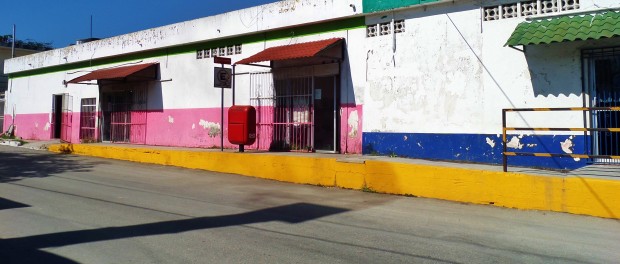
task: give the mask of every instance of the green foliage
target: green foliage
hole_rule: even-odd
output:
[[[27,39],[24,41],[20,40],[16,40],[15,42],[15,46],[16,48],[27,49],[31,50],[44,51],[53,49],[52,43],[48,42],[41,42],[35,41],[31,39]],[[0,35],[0,46],[4,46],[9,47],[11,46],[13,41],[12,36],[13,35]]]
[[[365,184],[364,184],[361,189],[363,192],[372,193],[377,193],[377,191],[373,189]]]
[[[14,136],[9,135],[5,134],[0,134],[0,139],[2,139],[16,141],[20,142],[20,145],[24,145],[24,144],[28,143],[28,142]]]

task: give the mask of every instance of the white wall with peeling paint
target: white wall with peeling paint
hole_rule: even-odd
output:
[[[375,24],[404,19],[407,32],[367,38],[366,42],[368,58],[364,107],[364,112],[381,114],[365,114],[363,130],[369,132],[500,134],[502,123],[501,108],[563,107],[581,107],[583,103],[581,76],[581,49],[620,45],[617,39],[590,41],[581,41],[528,46],[525,53],[504,46],[516,26],[526,20],[522,17],[489,21],[481,21],[480,1],[458,1],[431,6],[415,8],[367,16],[367,24]],[[508,113],[508,126],[547,127],[583,127],[584,123],[582,112]],[[581,11],[610,6],[619,7],[619,1],[583,1]],[[494,3],[485,1],[486,6]]]
[[[37,56],[22,57],[8,60],[5,66],[5,73],[11,73],[45,67],[114,56],[209,40],[227,38],[288,27],[298,25],[328,21],[333,19],[360,15],[362,11],[362,0],[326,1],[304,0],[286,0],[212,16],[122,35],[59,49],[43,52]]]
[[[362,0],[335,1],[287,0],[274,3],[146,30],[40,53],[36,55],[7,60],[5,68],[6,73],[12,73],[132,53],[203,41],[220,39],[251,34],[298,25],[304,25],[334,19],[360,15],[362,11]],[[167,109],[212,107],[220,107],[220,90],[212,88],[214,64],[211,59],[196,60],[194,52],[184,54],[174,54],[129,62],[160,62],[161,80],[173,80],[161,84],[162,89],[163,107]],[[47,102],[50,95],[55,93],[76,92],[81,95],[83,90],[89,90],[92,94],[86,91],[83,96],[96,97],[96,88],[90,89],[83,85],[62,85],[62,80],[69,80],[93,70],[121,65],[117,64],[85,68],[30,77],[13,79],[15,87],[45,87],[45,92],[32,97],[21,88],[13,98],[20,101],[30,98]],[[355,55],[363,51],[364,28],[309,36],[297,36],[293,35],[286,39],[248,44],[243,44],[243,54],[230,56],[234,62],[270,47],[336,37],[343,38],[356,45],[350,45],[347,50],[351,64],[349,71],[355,75],[364,68],[363,59]],[[20,113],[38,113],[50,111],[47,104],[21,106]],[[249,89],[239,89],[236,94],[237,103],[249,103]],[[363,94],[348,93],[343,98],[344,102],[362,102]],[[347,80],[347,84],[361,90],[364,86],[364,81]],[[238,66],[238,72],[264,70],[256,67]],[[232,101],[232,93],[230,89],[225,89],[225,101],[229,106]],[[238,81],[238,87],[246,88],[250,85],[241,76]],[[74,101],[74,109],[80,106]]]
[[[213,87],[213,67],[216,66],[211,59],[197,60],[194,53],[188,53],[140,60],[141,63],[159,62],[160,80],[170,80],[161,83],[161,96],[154,96],[150,91],[149,98],[149,106],[161,105],[163,109],[211,108],[220,106],[221,90]],[[72,70],[28,77],[11,79],[14,88],[9,92],[13,102],[22,102],[17,112],[21,114],[36,113],[46,113],[51,111],[51,94],[69,93],[76,98],[73,103],[73,109],[79,109],[81,98],[99,97],[97,86],[78,84],[63,85],[63,81],[67,81],[94,70],[118,66],[116,65],[104,65],[106,66],[91,67],[79,70]],[[233,62],[259,52],[268,47],[291,44],[337,37],[344,38],[351,43],[363,43],[364,35],[364,28],[353,30],[328,33],[253,44],[243,45],[243,54],[230,56]],[[346,93],[346,88],[363,90],[364,81],[353,78],[351,81],[349,76],[342,76],[343,102],[355,102],[361,105],[363,96],[359,91]],[[357,76],[363,68],[363,60],[354,55],[364,46],[354,44],[349,46],[347,52],[351,63],[349,71]],[[249,80],[240,75],[237,81],[236,102],[240,104],[249,104]],[[261,68],[241,65],[237,67],[237,72],[260,71],[265,71]],[[224,89],[225,106],[230,106],[232,102],[232,89]],[[33,104],[23,104],[27,101],[44,102]]]

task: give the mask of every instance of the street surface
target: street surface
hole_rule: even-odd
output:
[[[95,158],[56,154],[19,148],[0,146],[0,263],[366,263],[620,263],[620,221],[559,213],[524,211],[435,200],[284,183],[226,174]]]

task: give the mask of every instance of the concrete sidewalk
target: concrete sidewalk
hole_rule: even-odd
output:
[[[53,144],[48,147],[51,152],[66,153],[188,168],[235,174],[294,183],[362,190],[365,191],[439,199],[530,210],[545,210],[620,219],[620,166],[598,166],[566,173],[528,169],[520,169],[512,168],[510,172],[503,173],[500,166],[455,163],[373,156],[346,155],[308,153],[289,153],[253,152],[239,153],[228,150],[222,152],[218,150],[168,147],[107,144]]]

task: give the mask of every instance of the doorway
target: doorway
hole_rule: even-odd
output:
[[[62,109],[62,94],[58,95],[53,95],[52,110],[52,138],[55,139],[59,139],[61,135],[61,131]]]
[[[271,74],[259,73],[252,75],[251,88],[251,104],[257,108],[258,123],[257,128],[257,136],[259,143],[256,147],[260,149],[268,149],[272,151],[312,151],[335,153],[339,151],[339,117],[337,113],[339,109],[338,75],[320,76],[285,76],[281,78],[276,78],[273,82],[264,80],[268,78],[272,78]],[[265,142],[268,137],[270,139],[269,143]]]
[[[71,142],[72,122],[73,115],[72,110],[72,97],[68,94],[57,94],[52,96],[51,126],[51,139],[59,139],[65,142]]]
[[[620,47],[609,48],[584,51],[586,83],[590,97],[590,105],[593,107],[620,107]],[[616,156],[620,155],[620,132],[599,131],[591,133],[593,155],[597,155]],[[620,111],[602,110],[597,110],[591,112],[591,128],[620,128]],[[609,163],[620,164],[620,160],[606,159],[595,159],[594,162],[599,163]]]
[[[104,86],[100,95],[100,104],[102,115],[102,119],[100,129],[101,140],[105,142],[118,143],[146,144],[147,97],[147,91],[148,87],[146,82],[142,83],[122,84],[114,86]]]
[[[129,143],[130,126],[131,122],[130,107],[131,103],[130,99],[130,95],[128,91],[122,92],[111,92],[103,93],[102,98],[102,111],[103,115],[102,138],[103,141],[120,143]]]
[[[337,81],[336,76],[330,76],[326,77],[315,77],[314,86],[314,127],[315,151],[336,152],[338,151],[337,142],[338,137],[337,132],[338,116],[336,111],[338,110]]]

